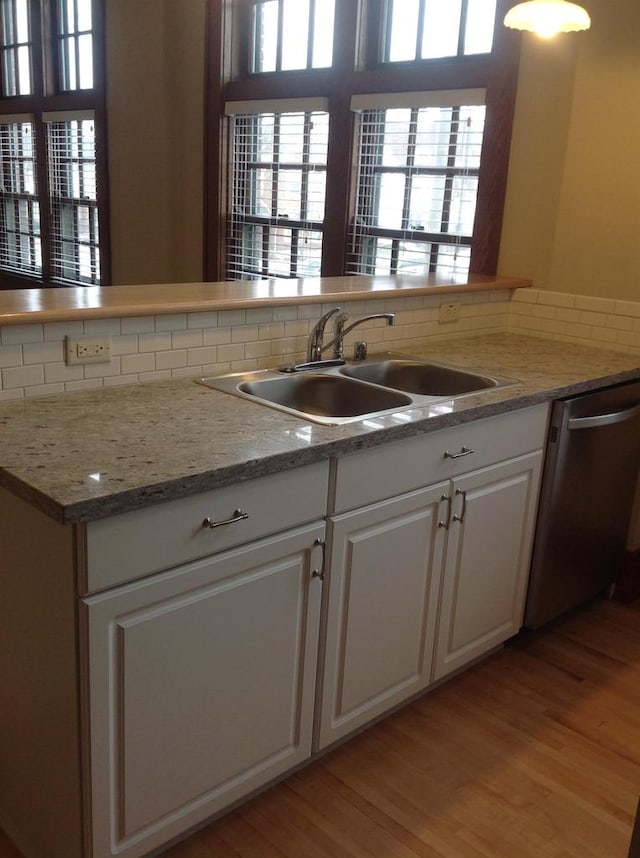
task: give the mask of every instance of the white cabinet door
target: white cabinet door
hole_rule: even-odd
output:
[[[439,679],[485,653],[519,631],[522,623],[542,458],[542,452],[537,452],[477,471],[453,481],[453,515],[449,531],[434,673],[434,679]]]
[[[86,599],[83,604],[88,646],[93,857],[143,855],[310,756],[322,582],[312,571],[322,563],[321,548],[313,543],[324,538],[324,524],[317,523],[183,566],[153,578]]]
[[[423,689],[430,682],[435,625],[445,532],[439,521],[446,518],[446,482],[335,517],[330,524],[331,554],[326,631],[326,643],[317,747],[323,748]]]

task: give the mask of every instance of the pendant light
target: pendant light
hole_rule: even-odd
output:
[[[591,22],[590,17],[583,7],[567,0],[531,0],[516,5],[507,12],[504,21],[505,26],[516,29],[530,31],[544,38],[549,38],[560,32],[567,32],[585,30],[590,28]]]

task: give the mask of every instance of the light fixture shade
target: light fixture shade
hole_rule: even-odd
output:
[[[530,0],[518,4],[508,11],[504,20],[505,26],[516,29],[534,32],[544,38],[549,38],[560,32],[576,31],[589,29],[591,22],[590,17],[584,8],[567,0]]]

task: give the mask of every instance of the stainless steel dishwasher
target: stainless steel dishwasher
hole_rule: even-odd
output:
[[[553,406],[542,485],[524,624],[526,628],[534,629],[608,589],[616,577],[625,549],[640,460],[640,382],[633,382],[558,401]]]

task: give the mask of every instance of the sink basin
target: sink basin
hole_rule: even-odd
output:
[[[498,378],[393,352],[383,352],[363,362],[349,362],[343,366],[309,368],[306,364],[297,371],[290,367],[285,371],[259,370],[203,378],[198,382],[211,388],[327,426],[333,426],[386,415],[395,420],[397,413],[415,408],[428,408],[458,396],[512,384],[512,380]]]
[[[491,377],[452,367],[409,359],[398,358],[348,365],[341,368],[340,372],[347,377],[419,395],[438,396],[455,396],[499,386],[499,381]]]
[[[332,422],[336,422],[335,418],[353,418],[407,406],[412,403],[411,398],[396,391],[372,386],[337,375],[315,374],[301,374],[278,378],[245,381],[238,384],[238,390],[265,402],[308,415],[327,418]]]

